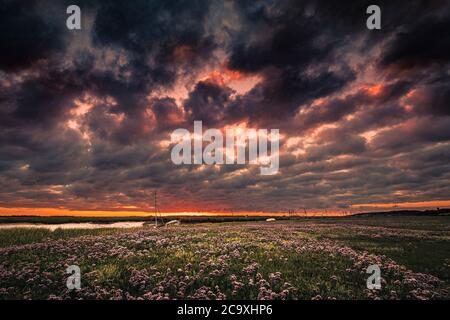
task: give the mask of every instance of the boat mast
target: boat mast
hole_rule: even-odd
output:
[[[155,189],[154,194],[154,206],[155,222],[155,226],[156,228],[158,223],[157,218],[157,192]]]

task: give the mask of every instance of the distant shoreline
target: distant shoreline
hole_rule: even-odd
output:
[[[270,218],[282,220],[310,219],[319,218],[336,218],[343,219],[347,218],[376,217],[384,216],[389,217],[422,216],[450,216],[450,207],[437,210],[399,210],[393,211],[371,212],[356,213],[351,215],[342,216],[334,215],[325,216],[313,215],[290,215],[283,213],[276,214],[234,215],[229,214],[219,215],[202,215],[188,216],[182,215],[178,216],[174,215],[162,217],[165,222],[172,220],[179,220],[183,223],[200,223],[231,222],[260,221]],[[97,217],[69,216],[47,216],[27,215],[19,216],[0,216],[0,224],[11,223],[40,223],[47,224],[78,223],[110,224],[118,222],[143,222],[151,225],[154,221],[154,216],[144,216]]]

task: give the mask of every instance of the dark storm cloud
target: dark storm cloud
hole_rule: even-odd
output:
[[[229,88],[225,88],[212,82],[199,82],[190,93],[188,98],[184,104],[185,111],[191,115],[192,120],[200,120],[212,125],[217,124],[217,122],[223,120],[223,114],[227,107],[230,101],[230,96],[233,92]]]
[[[53,54],[62,49],[64,44],[62,35],[61,28],[58,24],[59,21],[51,18],[43,12],[39,10],[38,1],[28,0],[10,1],[12,0],[0,0],[0,38],[2,42],[2,46],[0,64],[0,70],[10,72],[25,68],[30,66],[41,59],[49,59]]]
[[[133,2],[111,1],[100,4],[95,22],[95,38],[100,44],[117,45],[138,53],[142,51],[149,52],[154,49],[164,49],[169,50],[181,45],[191,45],[200,47],[205,37],[202,22],[208,12],[208,3],[203,1],[150,1],[138,0]]]
[[[350,135],[340,130],[329,130],[328,132],[324,132],[320,138],[318,146],[311,147],[306,150],[306,155],[307,161],[315,161],[327,159],[331,158],[338,155],[349,155],[362,153],[366,150],[365,141],[362,137],[355,135]]]
[[[207,59],[215,46],[214,39],[205,32],[203,24],[208,11],[210,1],[154,1],[138,0],[129,2],[125,1],[102,2],[97,11],[94,26],[94,39],[96,44],[100,46],[106,45],[115,48],[125,48],[129,53],[130,64],[133,68],[140,81],[146,81],[153,85],[164,84],[169,84],[175,80],[178,71],[177,66],[182,65],[190,70],[196,65]]]
[[[371,144],[371,148],[384,152],[393,153],[397,153],[402,151],[413,150],[421,146],[426,143],[450,141],[450,117],[437,118],[429,117],[424,118],[414,118],[396,127],[382,131],[376,136]]]
[[[301,126],[303,129],[307,129],[311,127],[327,123],[332,123],[342,119],[346,115],[352,113],[361,107],[371,104],[371,97],[364,92],[358,92],[358,93],[341,98],[334,99],[327,102],[325,104],[318,107],[313,107],[302,116],[300,118]]]
[[[31,121],[35,124],[44,122],[51,123],[57,121],[59,118],[64,117],[65,113],[73,106],[73,101],[82,93],[82,87],[79,79],[72,76],[68,77],[62,72],[57,74],[50,74],[43,78],[32,79],[23,83],[17,95],[16,108],[11,115],[19,121]]]
[[[302,105],[311,100],[330,95],[352,82],[356,77],[340,55],[359,37],[365,38],[365,46],[359,50],[367,51],[377,44],[381,44],[383,38],[396,34],[395,38],[390,42],[382,59],[383,63],[387,64],[403,58],[403,53],[417,54],[429,57],[429,61],[439,61],[438,55],[448,57],[444,49],[450,41],[438,41],[447,37],[443,20],[447,21],[449,15],[443,17],[439,9],[446,4],[439,1],[432,3],[417,1],[406,8],[402,1],[389,1],[378,3],[383,9],[383,30],[370,33],[364,28],[366,16],[360,14],[372,3],[344,1],[335,2],[323,1],[313,1],[301,2],[295,1],[267,2],[239,1],[243,18],[244,32],[235,34],[229,61],[229,68],[251,73],[258,72],[265,76],[264,81],[249,94],[248,101],[244,99],[238,108],[230,109],[233,115],[252,115],[256,112],[266,114],[271,118],[288,117]],[[403,93],[402,87],[409,84],[400,80],[392,89],[383,91],[385,99],[394,99],[397,93]],[[415,28],[421,29],[420,37],[426,38],[418,53],[407,46],[414,43]],[[441,21],[430,24],[431,18],[416,25],[417,16],[423,12],[431,16],[440,15]],[[345,112],[345,106],[334,111],[329,111],[329,116],[337,118],[350,112],[355,107],[347,105],[350,109]],[[328,71],[337,59],[339,59],[339,70]],[[433,27],[443,27],[432,37],[428,37]],[[396,30],[406,27],[408,36]],[[427,47],[425,42],[431,42],[433,46]]]
[[[446,81],[448,82],[434,84],[420,87],[416,90],[408,100],[408,102],[415,106],[415,111],[420,114],[430,114],[438,116],[450,116],[450,81]]]
[[[330,71],[329,66],[333,64],[339,41],[344,41],[337,38],[335,28],[331,28],[331,23],[338,21],[330,15],[330,20],[325,19],[324,12],[316,8],[314,3],[305,4],[297,2],[290,2],[288,7],[286,3],[270,4],[245,2],[242,6],[242,14],[244,18],[244,32],[235,35],[228,64],[230,68],[249,73],[260,72],[264,77],[263,82],[255,88],[240,102],[238,107],[231,110],[232,115],[245,115],[254,116],[256,112],[274,118],[282,119],[291,116],[301,104],[334,93],[356,78],[347,64],[341,64],[337,70]],[[344,28],[351,34],[355,33],[349,28]],[[346,37],[345,31],[341,36]]]
[[[397,65],[402,68],[406,68],[426,66],[432,64],[444,64],[450,62],[450,38],[448,31],[450,28],[450,9],[446,8],[443,12],[439,12],[439,15],[424,20],[417,24],[410,26],[404,31],[400,31],[395,37],[384,56],[382,60],[382,64],[387,66],[392,65]]]
[[[176,102],[173,98],[165,97],[166,98],[154,99],[151,102],[151,109],[153,113],[155,118],[156,124],[161,131],[172,130],[176,129],[181,123],[180,122],[184,121],[182,112],[178,107]]]
[[[65,7],[69,1],[0,1],[0,38],[3,44],[0,59],[0,206],[39,206],[110,210],[130,205],[151,211],[151,191],[159,189],[162,206],[168,210],[279,210],[308,207],[347,207],[352,203],[424,200],[448,197],[450,124],[449,27],[449,3],[441,1],[378,1],[382,11],[382,30],[369,31],[365,26],[368,1],[170,1],[81,1],[83,30],[74,32],[65,29]],[[191,129],[193,120],[202,120],[206,126],[219,128],[244,122],[250,127],[279,128],[282,135],[279,175],[260,176],[258,166],[175,166],[170,159],[170,131],[181,127]],[[234,82],[253,83],[244,90]]]
[[[288,119],[291,119],[300,106],[308,103],[315,99],[323,97],[336,92],[342,88],[355,77],[352,72],[346,72],[340,73],[324,71],[314,75],[309,75],[289,70],[272,70],[265,73],[266,79],[246,94],[229,103],[228,107],[224,116],[226,121],[233,121],[248,120],[250,124],[262,126],[273,126],[279,125]]]
[[[366,131],[371,129],[385,126],[392,123],[397,123],[398,121],[408,117],[405,113],[403,108],[398,104],[398,100],[406,94],[413,87],[414,83],[408,81],[401,80],[385,85],[380,90],[376,95],[371,94],[368,88],[362,88],[356,92],[341,98],[331,99],[318,106],[310,107],[298,118],[300,129],[305,130],[325,124],[335,123],[341,120],[346,116],[351,115],[356,115],[352,120],[345,121],[345,127],[348,133],[353,132],[353,134]]]

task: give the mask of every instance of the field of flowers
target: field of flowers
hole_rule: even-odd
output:
[[[319,219],[269,222],[251,222],[181,225],[154,229],[150,227],[125,231],[82,234],[60,237],[47,237],[33,243],[27,243],[0,245],[0,299],[449,299],[450,231],[448,218],[442,216],[439,221],[421,222],[414,221],[410,224],[375,224],[361,220],[331,220],[323,221]],[[366,289],[366,267],[375,263],[381,267],[382,290]],[[69,290],[66,286],[66,267],[77,264],[81,269],[81,290]]]

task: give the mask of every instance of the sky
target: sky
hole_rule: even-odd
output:
[[[347,211],[363,209],[449,206],[450,195],[450,1],[444,1],[282,1],[198,1],[194,0],[98,1],[0,0],[0,214],[110,212],[153,212],[153,192],[157,189],[159,209],[166,212],[275,212],[313,210]],[[260,128],[280,130],[279,173],[267,176],[260,175],[258,165],[175,165],[171,160],[171,133],[178,128],[192,129],[194,120],[203,121],[203,128]],[[81,8],[82,30],[67,30],[66,7],[75,3]],[[366,9],[372,3],[381,7],[381,30],[368,30]]]

